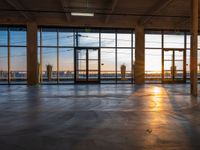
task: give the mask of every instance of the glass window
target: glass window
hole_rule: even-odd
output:
[[[51,28],[53,29],[45,28],[43,29],[42,30],[42,46],[57,46],[57,29]]]
[[[186,54],[186,77],[189,78],[190,78],[190,50],[187,49]]]
[[[7,83],[8,77],[8,48],[6,47],[0,47],[0,79],[1,83]]]
[[[24,28],[10,28],[10,45],[13,46],[26,46],[26,29]]]
[[[117,47],[131,47],[131,34],[129,34],[117,33]]]
[[[187,48],[189,48],[190,50],[191,44],[190,46],[191,42],[191,36],[189,35],[187,35],[187,40],[186,38],[187,42]]]
[[[145,47],[148,48],[162,48],[162,35],[160,34],[145,34]]]
[[[77,34],[75,34],[75,39],[78,38],[77,42],[78,46],[83,47],[99,47],[99,33],[90,33],[80,32]]]
[[[42,75],[43,81],[53,82],[57,81],[57,49],[55,48],[43,48],[42,51]]]
[[[198,34],[198,47],[200,50],[200,36]]]
[[[117,67],[115,66],[116,64],[115,58],[116,60],[115,53],[115,49],[109,48],[101,48],[101,80],[107,80],[107,82],[111,82],[116,79],[116,70],[115,68]]]
[[[132,66],[131,49],[117,49],[117,75],[118,81],[123,82],[127,82],[129,81],[130,83],[132,76],[132,68],[131,70]]]
[[[171,33],[165,33],[164,36],[164,48],[183,48],[185,47],[184,40],[184,33],[178,32],[173,34]]]
[[[38,58],[42,58],[41,64],[42,62],[43,80],[48,82],[50,83],[58,79],[59,83],[64,83],[73,82],[74,78],[74,47],[101,47],[101,77],[104,81],[108,82],[112,81],[116,82],[116,71],[117,67],[116,58],[117,56],[119,65],[124,62],[127,67],[127,72],[126,77],[128,80],[132,77],[131,73],[132,65],[131,50],[135,45],[135,34],[132,33],[132,30],[118,30],[118,33],[116,33],[116,30],[105,29],[101,29],[101,34],[98,29],[83,29],[61,28],[42,28],[42,40],[41,44],[42,50],[42,55],[38,54]],[[48,65],[52,66],[52,76],[49,82],[47,67]],[[89,66],[93,69],[97,62],[89,62]],[[116,56],[116,47],[120,47],[124,49],[123,50],[119,48],[119,52]],[[37,48],[40,53],[40,47]],[[127,55],[128,59],[124,59]],[[58,57],[57,54],[57,47],[58,49]]]
[[[72,31],[68,29],[59,29],[59,46],[74,46],[74,35],[73,31]]]
[[[73,81],[74,77],[74,49],[72,48],[59,48],[59,81],[62,82],[68,82]]]
[[[26,48],[24,47],[11,47],[10,50],[10,60],[11,80],[12,82],[16,82],[25,81],[27,77],[27,65]]]
[[[135,33],[133,33],[133,42],[132,40],[133,44],[134,45],[132,45],[134,49],[135,47]]]
[[[26,44],[27,46],[26,32],[26,28],[22,27],[0,27],[0,46],[1,44],[0,51],[0,78],[1,84],[8,84],[8,77],[10,76],[10,80],[11,84],[14,83],[26,83],[27,77],[27,49]],[[10,54],[9,60],[10,58],[10,65],[8,62],[8,49]],[[10,72],[8,72],[8,68],[10,68]],[[10,49],[7,48],[10,46]],[[8,36],[10,37],[8,40]]]
[[[101,33],[101,47],[115,47],[115,33]]]
[[[3,27],[0,27],[0,45],[2,45],[7,46],[8,44],[8,33],[7,28]]]
[[[199,76],[200,74],[200,50],[198,50],[198,70],[197,68],[198,71]]]
[[[161,49],[157,50],[159,49],[146,49],[145,52],[145,77],[148,79],[152,79],[161,78],[162,62],[162,51]]]
[[[38,31],[37,36],[37,45],[40,46],[40,38],[41,34],[40,36],[40,31]]]

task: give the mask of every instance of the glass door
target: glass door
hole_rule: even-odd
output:
[[[162,54],[162,79],[163,83],[184,83],[186,80],[186,63],[185,58],[186,60],[185,50],[181,49],[163,49]]]
[[[75,83],[99,83],[100,81],[100,67],[99,48],[75,48]]]

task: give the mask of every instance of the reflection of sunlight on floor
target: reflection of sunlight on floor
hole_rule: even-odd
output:
[[[145,145],[155,145],[159,143],[160,142],[174,142],[173,139],[175,139],[177,143],[178,142],[177,138],[177,134],[184,138],[182,139],[188,139],[188,138],[181,126],[180,124],[175,125],[180,127],[176,130],[172,130],[174,129],[168,125],[173,121],[173,123],[177,123],[178,122],[176,119],[176,115],[174,112],[174,110],[172,102],[170,100],[172,94],[173,97],[173,93],[168,93],[168,91],[166,88],[159,86],[150,86],[147,91],[149,92],[148,99],[149,100],[145,102],[149,105],[148,119],[146,131],[146,136],[144,141]],[[186,149],[188,149],[189,143],[187,140],[184,142]],[[177,99],[176,98],[174,95],[173,100],[173,101]],[[172,120],[169,116],[169,113],[173,118]]]
[[[134,105],[132,105],[133,109],[138,111],[139,112],[147,112],[141,115],[144,115],[145,125],[144,134],[145,132],[144,145],[155,145],[169,143],[173,143],[175,139],[175,143],[179,143],[180,142],[176,135],[180,135],[184,139],[186,139],[184,144],[186,148],[187,149],[189,145],[190,139],[189,141],[186,133],[185,135],[184,127],[182,125],[180,118],[184,120],[184,118],[181,118],[182,114],[177,114],[176,110],[178,109],[182,109],[184,105],[187,109],[189,101],[187,104],[183,99],[185,96],[175,92],[178,90],[172,86],[154,85],[147,85],[143,86],[139,86],[133,91],[129,97],[129,100],[133,101]]]
[[[149,102],[151,102],[153,107],[152,108],[153,111],[161,111],[159,110],[163,109],[164,105],[164,99],[165,99],[167,95],[165,89],[165,88],[155,86],[153,87],[152,87],[150,91],[152,94],[151,94],[152,96],[150,97],[151,101]]]
[[[153,106],[152,110],[157,111],[161,110],[162,105],[161,102],[162,104],[162,99],[157,97],[153,97],[155,98],[152,98]]]
[[[167,90],[165,88],[156,86],[151,87],[151,91],[150,89],[151,93],[155,96],[159,96],[157,95],[162,96],[167,96]]]
[[[146,133],[149,136],[146,136],[145,143],[145,144],[152,145],[157,144],[157,138],[161,139],[164,141],[165,141],[165,137],[163,133],[162,134],[160,129],[159,131],[159,129],[161,125],[165,125],[167,122],[168,121],[165,115],[162,110],[165,109],[162,107],[165,107],[164,100],[165,98],[166,100],[166,93],[165,88],[157,86],[151,86],[148,91],[149,93],[148,101],[147,102],[149,106],[150,110],[148,116],[149,114],[148,127],[146,130]],[[151,133],[147,132],[147,131],[151,131]]]
[[[173,109],[170,101],[169,100],[169,95],[167,88],[163,87],[164,86],[150,85],[152,86],[147,86],[139,88],[135,91],[129,96],[129,99],[135,100],[141,100],[139,101],[140,102],[136,101],[136,103],[140,103],[143,107],[140,109],[151,111],[158,111],[169,110],[171,111]]]
[[[154,94],[160,94],[161,93],[161,89],[158,87],[154,87],[153,90]]]

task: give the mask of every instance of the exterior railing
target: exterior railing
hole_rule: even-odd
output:
[[[61,80],[73,80],[74,78],[74,72],[72,71],[60,71],[58,74],[57,71],[52,71],[52,80],[57,80],[58,77],[60,81]],[[117,71],[117,75],[115,71],[111,71],[107,70],[109,71],[102,71],[100,72],[100,76],[101,80],[116,80],[114,79],[120,80],[121,78],[121,72],[119,71]],[[19,81],[23,81],[27,80],[27,72],[25,71],[11,71],[10,74],[10,80]],[[145,80],[149,80],[151,81],[156,80],[154,81],[160,80],[162,79],[162,75],[161,72],[155,71],[145,71]],[[8,79],[8,71],[0,71],[0,81],[7,81]],[[127,71],[125,75],[125,79],[130,80],[134,78],[134,72],[133,75],[131,71]],[[96,71],[92,72],[91,70],[90,73],[89,77],[93,78],[97,78],[98,76],[98,72]],[[47,72],[48,71],[43,71],[42,74],[42,80],[46,80],[48,79]],[[186,76],[187,79],[191,78],[190,77],[190,72],[187,71]],[[85,77],[86,76],[84,73],[80,73],[79,76]],[[198,78],[200,79],[200,71],[198,74]]]
[[[148,80],[161,80],[162,78],[162,73],[157,71],[145,71],[145,79]]]

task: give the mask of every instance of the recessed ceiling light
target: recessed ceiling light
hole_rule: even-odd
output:
[[[80,16],[93,17],[94,15],[94,13],[89,13],[75,12],[71,12],[71,15],[74,16]]]

